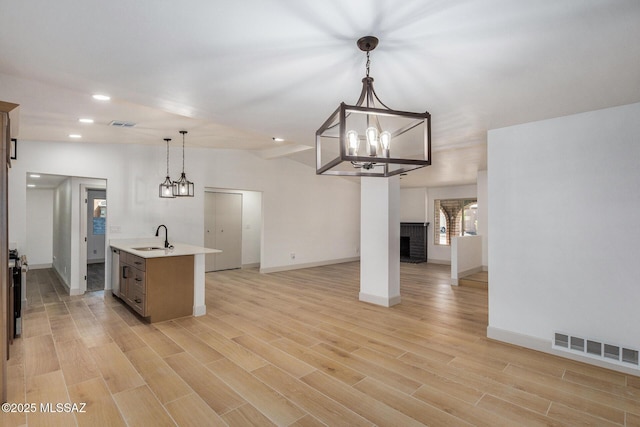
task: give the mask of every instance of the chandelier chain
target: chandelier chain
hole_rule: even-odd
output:
[[[369,77],[370,69],[370,53],[368,50],[366,53],[367,60],[366,63],[366,75],[367,79]]]
[[[180,133],[182,133],[183,141],[183,145],[182,149],[183,153],[182,160],[182,172],[184,175],[184,166],[185,158],[184,160],[185,148],[185,135],[186,131],[185,133],[184,131]]]
[[[167,174],[168,177],[169,175],[169,141],[171,140],[167,139],[166,140],[167,149],[166,156]]]

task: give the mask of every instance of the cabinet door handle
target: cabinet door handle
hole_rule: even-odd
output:
[[[134,300],[136,303],[140,303],[143,301],[141,299],[137,298]]]
[[[143,262],[134,262],[134,264],[139,265],[143,264],[141,263]]]
[[[140,282],[143,280],[139,278],[136,278],[135,280],[136,282]]]
[[[128,274],[128,268],[127,266],[123,266],[122,269],[122,278],[126,278],[125,279],[129,277]]]

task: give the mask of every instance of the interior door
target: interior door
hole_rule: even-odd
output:
[[[214,271],[241,268],[242,264],[242,195],[235,193],[205,193],[205,247],[223,250],[222,253],[207,255],[205,261],[205,271]]]

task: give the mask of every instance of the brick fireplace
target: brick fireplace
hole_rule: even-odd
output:
[[[427,261],[427,229],[430,223],[405,222],[400,223],[400,261],[410,263],[419,263]]]

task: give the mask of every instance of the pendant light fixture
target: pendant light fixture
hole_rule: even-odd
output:
[[[376,37],[367,36],[357,40],[357,45],[361,51],[366,52],[366,75],[362,80],[363,85],[360,96],[355,105],[348,105],[343,102],[316,132],[316,174],[329,175],[387,177],[411,171],[431,164],[431,116],[429,112],[417,113],[393,110],[380,101],[373,87],[373,78],[369,76],[370,66],[370,52],[374,50],[379,42]]]
[[[178,197],[194,197],[194,183],[187,180],[186,175],[184,171],[184,162],[185,154],[184,156],[185,138],[186,130],[179,131],[182,135],[183,142],[182,147],[183,151],[182,160],[182,171],[181,176],[179,180],[173,182],[173,196]]]
[[[169,173],[169,143],[171,140],[171,138],[164,138],[164,141],[166,141],[166,163],[167,167],[166,174],[167,174],[164,182],[159,185],[159,198],[174,198],[173,191],[173,184],[170,178]]]

